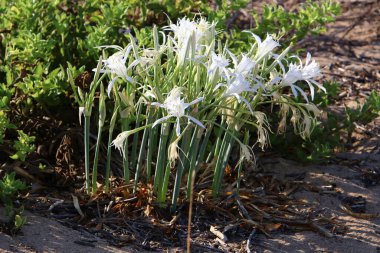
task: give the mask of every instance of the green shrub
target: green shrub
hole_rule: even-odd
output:
[[[25,183],[19,180],[20,179],[15,179],[15,175],[16,176],[15,172],[13,172],[9,174],[6,174],[2,180],[0,180],[0,198],[5,205],[6,209],[5,208],[6,212],[7,215],[11,215],[13,211],[13,200],[17,193],[21,190],[27,189]]]

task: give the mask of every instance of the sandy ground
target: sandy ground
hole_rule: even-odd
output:
[[[32,253],[36,252],[40,253],[45,252],[59,252],[64,253],[68,252],[72,253],[77,252],[105,253],[134,252],[126,247],[122,248],[111,247],[106,241],[99,238],[94,235],[87,232],[84,229],[80,230],[74,230],[61,224],[55,220],[43,217],[26,211],[24,214],[27,219],[27,224],[22,228],[22,232],[16,236],[12,237],[6,234],[0,233],[0,252],[9,253]]]
[[[325,216],[335,217],[338,224],[344,225],[345,229],[344,234],[336,233],[333,238],[328,238],[315,232],[304,231],[293,233],[286,232],[273,234],[273,238],[268,238],[263,235],[258,236],[257,240],[253,244],[252,248],[259,252],[356,252],[360,252],[373,253],[380,252],[380,218],[370,219],[355,218],[342,210],[341,205],[344,198],[349,196],[354,197],[363,197],[366,201],[366,213],[376,214],[380,212],[380,186],[365,187],[361,179],[361,174],[357,169],[352,166],[337,165],[317,166],[301,166],[293,162],[282,159],[278,159],[278,163],[263,165],[267,173],[274,173],[280,177],[286,178],[287,174],[301,173],[306,172],[306,176],[303,180],[314,185],[334,185],[336,190],[333,194],[324,194],[307,191],[301,191],[297,192],[292,196],[296,199],[301,199],[306,201],[314,207],[303,211],[310,212],[310,215],[321,214]],[[375,161],[379,162],[380,157],[380,153],[369,155],[367,160],[359,159],[363,166],[367,163]]]

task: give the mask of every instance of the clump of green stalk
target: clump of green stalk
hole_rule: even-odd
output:
[[[97,190],[97,181],[98,169],[99,149],[101,144],[102,134],[104,124],[106,117],[106,110],[105,99],[106,99],[103,86],[101,83],[100,87],[99,108],[99,109],[98,132],[96,145],[94,158],[92,174],[92,193],[96,194]]]
[[[70,69],[67,70],[69,81],[73,91],[75,100],[79,105],[79,119],[81,123],[82,113],[84,117],[84,136],[85,158],[85,188],[87,193],[90,194],[91,192],[90,167],[90,134],[90,124],[93,102],[94,104],[94,99],[97,88],[105,76],[107,76],[103,74],[100,78],[100,71],[102,63],[102,57],[100,57],[95,73],[93,81],[91,82],[89,92],[83,92],[80,88],[76,86]]]
[[[106,191],[109,191],[111,148],[113,146],[120,150],[123,156],[123,167],[125,184],[133,180],[133,192],[137,191],[140,182],[153,184],[153,190],[159,205],[166,205],[169,192],[171,192],[171,207],[174,212],[181,197],[190,197],[192,176],[207,166],[212,169],[212,196],[217,197],[221,194],[225,167],[229,164],[232,150],[240,149],[240,156],[236,165],[238,173],[237,190],[241,187],[241,177],[245,162],[253,159],[252,145],[256,145],[264,149],[268,144],[268,132],[272,131],[264,108],[276,107],[281,119],[278,132],[283,132],[289,118],[296,132],[305,138],[309,137],[314,118],[318,115],[318,108],[309,101],[302,85],[307,85],[313,98],[314,85],[323,90],[322,86],[312,79],[319,75],[319,67],[308,54],[305,64],[297,57],[288,55],[290,47],[277,54],[273,52],[281,46],[270,35],[263,41],[252,33],[253,41],[250,51],[240,54],[234,54],[221,42],[216,39],[215,24],[202,19],[195,21],[182,19],[176,24],[171,24],[167,28],[171,33],[159,32],[157,27],[153,27],[152,38],[153,48],[141,48],[130,35],[128,47],[106,46],[117,51],[106,59],[103,66],[98,65],[94,81],[94,91],[98,86],[98,78],[99,72],[110,74],[111,80],[107,90],[112,91],[110,99],[114,106],[109,129],[106,171]],[[93,174],[93,191],[96,191],[96,167],[98,152],[97,148],[95,155]],[[87,110],[91,109],[90,102],[79,98],[79,104]],[[111,143],[114,129],[122,131]],[[306,99],[306,103],[297,101],[298,94]],[[90,154],[86,148],[86,157]],[[288,94],[289,86],[292,94]],[[98,135],[101,130],[100,121]],[[88,117],[86,123],[91,115],[87,113]]]

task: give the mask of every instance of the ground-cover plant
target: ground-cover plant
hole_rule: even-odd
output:
[[[243,7],[247,4],[248,0],[241,0],[230,3],[226,1],[217,1],[213,6],[207,1],[155,1],[151,0],[146,2],[134,1],[120,1],[116,0],[108,1],[54,1],[44,0],[36,2],[22,0],[2,1],[0,3],[0,12],[2,16],[0,23],[0,31],[2,35],[1,55],[9,67],[11,62],[13,69],[35,72],[47,71],[49,73],[60,70],[60,66],[70,62],[76,66],[87,66],[97,58],[97,51],[95,47],[101,44],[116,44],[123,45],[126,36],[136,28],[146,27],[151,30],[151,25],[155,23],[166,22],[167,16],[176,21],[179,15],[193,15],[200,12],[220,21],[221,26],[230,15],[232,11]],[[48,91],[55,89],[34,84],[34,89],[44,89]],[[68,88],[61,82],[62,89]],[[4,69],[5,73],[11,69]],[[41,80],[41,76],[35,79]],[[35,71],[35,67],[40,68]]]
[[[14,233],[18,231],[26,222],[26,218],[22,216],[23,209],[22,207],[17,209],[14,208],[13,202],[15,198],[19,191],[26,189],[26,184],[18,179],[15,178],[16,174],[13,172],[9,174],[6,174],[0,182],[0,201],[4,204],[5,208],[5,215],[11,220],[8,222],[11,228],[10,232]]]
[[[33,143],[35,139],[35,137],[33,136],[29,136],[22,131],[20,130],[18,130],[18,134],[19,136],[17,141],[15,141],[14,146],[15,151],[16,149],[16,153],[10,157],[13,159],[24,161],[25,161],[26,156],[30,153],[35,150],[35,147]]]
[[[325,0],[327,1],[306,1],[296,6],[290,11],[281,6],[282,5],[272,4],[264,5],[262,12],[252,11],[253,24],[249,25],[250,30],[259,36],[264,37],[267,33],[276,34],[281,37],[282,45],[286,47],[291,44],[295,44],[304,39],[308,35],[317,35],[325,31],[327,24],[333,22],[340,13],[340,4],[335,1]],[[244,42],[247,38],[247,34],[241,33],[237,28],[230,31],[232,39],[230,43],[230,47],[239,48],[247,50],[247,46]],[[245,24],[244,28],[248,28]]]
[[[13,210],[13,202],[12,204],[13,199],[18,192],[18,191],[23,190],[27,187],[26,186],[25,183],[14,177],[16,176],[15,172],[13,172],[9,174],[6,174],[2,180],[0,182],[0,194],[2,202],[5,204],[6,208],[5,207],[7,216],[8,215],[12,215],[11,214]]]
[[[167,22],[168,17],[174,22],[181,16],[192,16],[200,12],[211,21],[215,21],[218,33],[229,23],[229,35],[222,40],[228,38],[229,47],[236,52],[244,46],[234,42],[241,40],[245,41],[251,35],[243,33],[230,22],[240,9],[246,7],[249,1],[245,0],[233,1],[216,1],[212,4],[208,1],[157,1],[151,0],[146,2],[136,1],[54,1],[0,0],[0,13],[2,17],[0,24],[1,43],[0,48],[0,83],[7,92],[7,96],[3,98],[1,103],[7,106],[12,97],[16,95],[26,96],[16,102],[19,109],[25,117],[33,114],[37,111],[45,111],[49,114],[55,111],[69,110],[69,98],[66,70],[69,61],[73,64],[70,68],[75,76],[81,73],[86,73],[84,66],[90,66],[98,56],[97,45],[111,45],[116,44],[126,48],[130,34],[134,34],[140,46],[152,47],[153,43],[150,35],[152,31],[152,23],[161,24]],[[318,4],[310,3],[296,12],[288,12],[278,7],[273,7],[273,12],[265,10],[261,21],[255,23],[254,32],[263,38],[267,32],[292,35],[295,29],[305,31],[305,27],[311,27],[322,26],[333,19],[335,14],[333,4],[329,2]],[[1,116],[0,138],[5,128],[13,127],[17,128],[21,122],[11,122],[2,111]],[[285,16],[294,21],[290,27],[287,22],[283,22]],[[297,19],[301,14],[305,17],[310,17],[317,13],[316,19],[305,18]],[[131,150],[134,157],[139,155],[136,149]],[[289,40],[282,40],[282,46],[287,46]],[[132,123],[125,120],[124,127]],[[294,20],[300,20],[296,26]],[[277,25],[271,26],[267,25],[272,23]]]
[[[152,33],[154,44],[152,48],[141,47],[131,35],[128,44],[125,48],[118,46],[103,46],[105,60],[99,60],[89,94],[93,94],[101,84],[100,80],[106,76],[110,78],[107,89],[108,96],[113,112],[110,129],[114,129],[116,122],[120,123],[122,132],[112,141],[112,145],[121,151],[124,159],[124,179],[129,184],[131,171],[134,175],[134,190],[138,188],[139,182],[153,182],[153,189],[158,203],[165,204],[168,193],[172,192],[171,203],[175,211],[178,196],[189,194],[193,172],[201,178],[212,179],[212,192],[215,197],[220,194],[224,175],[224,170],[228,163],[233,162],[241,173],[241,164],[244,160],[253,161],[252,146],[256,145],[264,149],[269,144],[268,133],[273,130],[268,120],[268,109],[279,110],[281,116],[278,128],[282,133],[289,117],[296,133],[305,138],[309,138],[319,109],[312,103],[316,89],[326,91],[324,87],[314,79],[321,75],[318,64],[307,53],[305,61],[289,53],[289,47],[280,50],[280,43],[268,34],[264,39],[250,32],[249,51],[238,54],[229,49],[227,44],[218,40],[214,22],[209,22],[203,18],[192,20],[184,18],[175,23],[171,23],[160,31],[154,26]],[[94,96],[83,95],[82,89],[74,87],[73,78],[69,78],[80,105],[85,101],[86,105],[80,109],[80,114],[89,110],[94,102]],[[230,161],[232,150],[241,150],[238,161]],[[86,189],[90,189],[90,180],[87,176]],[[185,192],[180,190],[183,185],[187,185]],[[92,180],[93,184],[97,182],[96,176]],[[85,135],[88,130],[85,124]],[[101,101],[105,98],[101,94]]]
[[[61,104],[66,98],[67,87],[65,72],[61,66],[66,68],[68,61],[79,68],[83,66],[89,66],[97,57],[96,46],[117,44],[125,47],[126,38],[131,33],[135,33],[141,44],[150,44],[151,24],[165,24],[168,16],[174,23],[179,16],[192,16],[197,13],[201,13],[211,21],[217,21],[217,29],[223,29],[237,10],[247,7],[248,0],[231,1],[219,0],[212,3],[203,0],[199,1],[120,1],[116,0],[108,1],[54,1],[44,0],[36,2],[24,0],[14,0],[10,1],[0,0],[0,12],[2,16],[0,23],[1,42],[0,51],[2,65],[0,69],[0,81],[5,83],[3,73],[12,75],[12,85],[16,85],[22,92],[34,99],[37,103],[49,106]],[[324,1],[319,4],[310,2],[301,7],[296,11],[286,11],[281,7],[270,5],[264,7],[264,11],[260,20],[258,15],[254,13],[255,23],[252,31],[263,38],[267,32],[281,35],[291,39],[283,40],[283,45],[287,46],[290,41],[297,41],[301,39],[311,30],[315,33],[319,33],[326,23],[332,22],[339,9],[335,2]],[[233,44],[237,41],[245,41],[247,37],[232,25],[229,27],[232,37],[228,37],[232,47],[238,48],[244,45]]]
[[[350,145],[352,141],[352,136],[357,124],[367,124],[377,117],[380,112],[380,108],[379,104],[380,98],[376,91],[372,91],[364,101],[363,103],[357,102],[356,108],[345,107],[345,111],[340,114],[327,109],[327,107],[334,104],[338,98],[338,95],[341,91],[341,84],[335,81],[327,81],[323,83],[327,91],[326,93],[318,93],[313,102],[322,110],[324,110],[325,116],[315,124],[318,126],[314,128],[309,139],[303,139],[295,134],[289,129],[285,135],[279,136],[275,133],[270,134],[270,138],[272,143],[272,148],[276,151],[281,151],[282,156],[303,162],[323,162],[337,152],[344,150],[347,144]]]
[[[357,108],[352,108],[346,107],[346,116],[345,125],[348,131],[348,141],[350,141],[353,132],[355,127],[355,123],[367,124],[368,123],[375,118],[380,115],[380,96],[374,89],[362,105],[358,102]]]
[[[316,127],[314,127],[309,139],[305,139],[294,133],[289,125],[284,130],[284,134],[280,136],[275,132],[270,134],[270,138],[273,150],[280,153],[282,156],[302,162],[320,162],[329,157],[338,149],[342,149],[344,148],[341,141],[341,130],[345,130],[344,120],[340,119],[340,116],[326,110],[328,106],[333,104],[337,99],[340,89],[340,84],[334,81],[326,81],[322,84],[326,89],[326,93],[317,93],[313,102],[322,110],[327,114],[324,120],[319,120],[315,123]],[[277,119],[279,116],[274,115],[273,119]]]
[[[309,0],[302,4],[294,11],[287,11],[282,6],[276,5],[268,5],[264,6],[262,15],[261,16],[256,12],[253,13],[256,28],[252,31],[258,34],[272,33],[274,32],[278,33],[282,37],[283,43],[296,43],[301,40],[307,35],[310,34],[317,35],[326,30],[326,25],[334,21],[336,16],[340,14],[341,9],[339,3],[334,1],[313,1]],[[277,30],[279,26],[282,30]]]

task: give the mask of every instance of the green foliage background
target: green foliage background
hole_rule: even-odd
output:
[[[219,35],[221,40],[228,40],[232,51],[238,52],[246,49],[249,34],[241,32],[247,28],[263,38],[268,33],[277,35],[283,47],[300,40],[310,33],[317,34],[323,31],[326,24],[333,21],[335,16],[339,14],[340,8],[338,4],[332,1],[308,1],[301,5],[294,11],[289,12],[280,6],[272,5],[264,6],[262,14],[252,11],[253,27],[247,27],[238,21],[230,23],[241,8],[245,8],[251,1],[247,0],[228,1],[224,0],[217,0],[211,4],[205,0],[194,1],[180,0],[175,1],[167,0],[132,1],[110,0],[90,0],[86,1],[56,0],[0,0],[0,116],[0,143],[4,142],[5,133],[10,130],[15,131],[21,123],[10,120],[9,113],[15,106],[27,117],[39,112],[71,107],[71,93],[65,69],[69,66],[75,78],[86,70],[91,71],[100,54],[100,50],[96,47],[102,45],[115,45],[126,46],[128,35],[132,34],[140,43],[147,46],[151,45],[150,37],[152,24],[167,25],[169,19],[172,23],[184,16],[191,18],[201,15],[207,17],[209,21],[217,21],[218,28],[226,28],[228,22],[228,32]],[[33,150],[33,138],[27,138],[22,131],[18,131],[19,140],[11,140],[7,144],[14,149],[14,154],[24,154],[12,157],[24,160],[29,152]],[[10,102],[18,96],[24,96],[10,108]],[[20,143],[20,138],[28,141]]]

